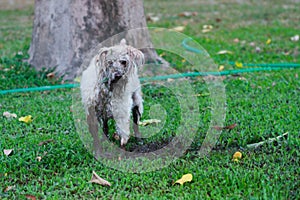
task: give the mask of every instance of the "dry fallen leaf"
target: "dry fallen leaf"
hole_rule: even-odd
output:
[[[193,177],[192,174],[186,174],[184,175],[183,175],[181,179],[178,180],[173,184],[178,183],[181,185],[182,185],[186,182],[191,182]]]
[[[7,192],[15,188],[15,186],[7,186],[4,190],[4,192]]]
[[[223,20],[219,18],[216,18],[215,21],[219,23],[220,22]]]
[[[213,27],[212,25],[203,25],[202,33],[206,33],[212,31]]]
[[[291,37],[291,41],[295,42],[299,41],[299,35],[294,35],[296,36]]]
[[[49,143],[55,141],[53,139],[50,139],[43,141],[38,144],[38,146],[41,146]]]
[[[155,119],[148,119],[150,120],[146,120],[139,122],[139,125],[144,126],[146,126],[152,124],[157,124],[161,122],[161,120]]]
[[[154,15],[154,13],[150,13],[146,16],[146,20],[152,22],[158,22],[160,19],[160,17]]]
[[[55,77],[55,73],[54,72],[50,72],[52,73],[49,73],[45,76],[48,76],[46,77],[50,79]]]
[[[257,46],[255,49],[256,53],[260,53],[261,52],[261,48]]]
[[[221,71],[223,71],[225,67],[223,66],[225,65],[220,65],[218,70]]]
[[[7,118],[17,118],[17,115],[15,113],[11,113],[6,111],[7,112],[3,112],[3,116]]]
[[[266,41],[267,46],[268,45],[273,41],[269,38],[267,41]]]
[[[233,52],[231,51],[225,50],[221,50],[218,52],[216,53],[220,55],[225,54],[233,54]]]
[[[197,16],[198,14],[198,12],[194,12],[184,11],[186,12],[179,13],[178,16],[181,17],[186,17]]]
[[[225,129],[232,130],[233,129],[238,125],[234,123],[235,124],[232,124],[228,126],[223,127],[217,126],[212,127],[215,128],[217,130],[227,130]]]
[[[251,42],[248,44],[252,47],[254,47],[256,45],[255,42]]]
[[[185,26],[178,26],[171,29],[175,31],[182,32],[185,28]]]
[[[206,33],[211,31],[211,29],[204,29],[203,28],[202,33]]]
[[[239,42],[239,38],[235,38],[233,41],[233,42],[238,43]]]
[[[26,194],[25,197],[28,199],[32,200],[36,200],[36,197],[35,196]]]
[[[13,149],[4,149],[4,154],[7,156],[11,155],[11,154],[13,151]]]
[[[103,179],[97,175],[95,171],[93,171],[92,177],[90,181],[92,183],[101,184],[99,185],[107,186],[111,186],[111,183],[110,183],[104,179]]]
[[[42,157],[41,156],[37,156],[36,158],[38,161],[39,163],[42,159]]]
[[[211,25],[203,25],[203,29],[213,29],[213,26]]]
[[[32,116],[30,115],[22,117],[21,118],[20,116],[19,121],[26,123],[31,123],[32,121]]]
[[[225,129],[233,130],[231,129],[233,129],[238,125],[234,123],[235,124],[232,124],[228,126],[225,127]]]
[[[120,140],[120,135],[119,137],[118,133],[114,133],[113,136],[114,139],[116,140]]]

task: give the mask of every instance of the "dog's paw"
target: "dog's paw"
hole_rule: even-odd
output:
[[[121,137],[121,145],[122,147],[127,144],[128,140],[129,140],[129,138]]]

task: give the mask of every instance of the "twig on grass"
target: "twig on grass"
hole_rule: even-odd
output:
[[[263,144],[270,143],[271,143],[289,134],[287,133],[289,132],[287,132],[283,134],[273,138],[268,138],[268,139],[257,143],[249,144],[245,147],[249,148],[256,148],[263,145]]]

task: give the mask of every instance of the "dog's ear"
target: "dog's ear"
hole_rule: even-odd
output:
[[[101,48],[96,56],[96,65],[100,66],[98,65],[104,61],[106,56],[108,52],[108,48],[104,47],[105,48]]]
[[[105,58],[107,54],[109,49],[105,47],[103,48],[101,48],[98,54],[99,55],[99,59],[101,59],[101,60]]]
[[[144,65],[145,62],[144,55],[140,50],[133,48],[129,48],[128,51],[130,58],[135,62],[136,66],[139,66],[137,67]]]

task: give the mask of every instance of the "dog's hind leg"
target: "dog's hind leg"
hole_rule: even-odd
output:
[[[93,150],[95,154],[94,156],[97,158],[99,157],[101,149],[100,148],[100,141],[98,133],[98,121],[95,112],[95,108],[91,107],[88,110],[87,120],[89,132],[90,132],[93,138]]]
[[[141,115],[139,111],[139,110],[138,106],[134,106],[132,109],[133,121],[133,128],[135,136],[135,137],[140,138],[141,138],[141,135],[139,131],[139,123]]]
[[[133,116],[133,126],[134,132],[136,137],[141,138],[141,135],[139,131],[139,125],[140,119],[142,115],[143,111],[143,102],[140,89],[135,92],[134,92],[132,96],[133,102],[132,114]]]
[[[108,139],[109,137],[109,133],[108,120],[106,119],[102,119],[102,124],[103,128],[102,126],[103,132],[103,133]]]

